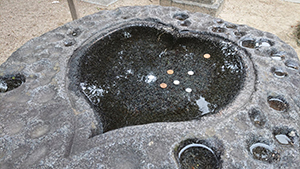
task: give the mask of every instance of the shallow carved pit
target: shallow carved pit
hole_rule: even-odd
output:
[[[183,169],[202,169],[200,168],[214,169],[221,168],[222,164],[221,156],[223,152],[222,149],[219,149],[211,146],[211,139],[210,141],[197,139],[193,138],[195,139],[190,139],[182,141],[175,150],[175,154],[179,167]],[[214,144],[219,144],[218,141],[213,141],[216,143]]]
[[[19,73],[17,74],[11,74],[3,76],[0,76],[0,93],[2,93],[10,91],[18,87],[24,83],[25,81],[25,76]]]

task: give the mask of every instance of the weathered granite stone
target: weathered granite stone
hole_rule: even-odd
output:
[[[215,168],[299,168],[300,160],[299,135],[300,125],[300,78],[299,61],[297,55],[293,49],[274,35],[243,25],[236,25],[208,15],[181,10],[173,7],[147,6],[143,7],[125,7],[110,11],[103,11],[66,24],[37,38],[32,39],[12,54],[7,61],[0,66],[0,168],[157,168],[170,169],[189,166],[196,168],[201,167],[202,158],[190,159],[189,153],[198,157],[202,153],[208,154],[207,165]],[[160,122],[129,126],[105,132],[103,130],[104,119],[99,118],[91,103],[76,84],[78,76],[69,70],[76,70],[76,64],[73,59],[78,56],[83,46],[89,45],[110,35],[124,27],[137,26],[143,26],[157,28],[178,37],[193,37],[200,38],[205,36],[223,43],[223,47],[231,47],[234,51],[225,49],[221,50],[233,53],[238,53],[244,65],[245,75],[242,89],[238,93],[231,102],[214,113],[203,116],[197,120],[174,122]],[[21,85],[9,85],[11,83],[21,83]],[[8,92],[8,85],[12,88]]]
[[[225,0],[160,0],[160,5],[165,6],[169,6],[178,7],[182,9],[191,11],[192,12],[199,12],[208,14],[213,16],[217,16],[220,11],[222,10]]]

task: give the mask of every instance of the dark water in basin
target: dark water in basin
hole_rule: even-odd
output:
[[[208,39],[208,35],[200,35],[198,38],[194,37],[188,37],[176,38],[172,35],[164,31],[149,27],[144,27],[132,26],[115,32],[104,37],[95,43],[80,57],[79,72],[80,87],[82,92],[93,106],[103,125],[104,132],[127,126],[158,122],[184,121],[198,119],[205,115],[217,112],[233,100],[243,86],[245,70],[242,60],[237,54],[235,46],[218,38]],[[210,58],[205,58],[203,54],[209,54]]]

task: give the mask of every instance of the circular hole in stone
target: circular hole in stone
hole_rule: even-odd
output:
[[[254,125],[255,126],[260,128],[264,126],[267,120],[264,114],[259,110],[255,108],[254,108],[250,110],[248,114],[250,119],[250,120]]]
[[[265,139],[260,136],[253,135],[246,141],[248,150],[251,155],[254,159],[270,163],[281,160],[280,159],[280,154],[275,151],[273,145],[270,145],[270,141]]]
[[[287,145],[295,145],[295,144],[299,145],[299,138],[298,134],[295,129],[291,128],[284,126],[286,127],[278,127],[274,128],[273,133],[275,140],[277,140],[280,144]]]
[[[24,75],[17,73],[19,74],[13,74],[2,76],[0,76],[0,93],[2,93],[10,91],[18,87],[24,83],[26,78],[25,77]]]
[[[281,111],[287,111],[289,107],[289,105],[287,101],[281,96],[268,96],[267,100],[270,107],[274,109],[274,110]]]
[[[299,63],[295,61],[291,60],[287,60],[285,63],[285,65],[289,68],[294,70],[298,70],[299,68]]]
[[[258,160],[268,162],[270,163],[276,160],[279,160],[279,154],[275,152],[271,146],[265,143],[261,142],[256,142],[258,143],[251,144],[249,148],[249,150],[253,158]]]
[[[230,23],[226,23],[225,26],[226,28],[235,29],[237,28],[237,25]]]
[[[192,23],[188,20],[183,20],[185,21],[181,21],[178,23],[182,26],[190,26],[191,24]]]
[[[283,78],[289,75],[288,74],[288,73],[284,71],[280,68],[277,68],[273,67],[272,66],[271,71],[275,77],[282,78]]]
[[[255,48],[256,47],[256,43],[254,39],[250,38],[245,38],[245,39],[241,41],[241,45],[244,47],[251,48]]]
[[[190,37],[177,37],[178,32],[173,34],[169,33],[162,29],[157,29],[153,27],[141,26],[127,26],[112,33],[98,38],[99,40],[88,43],[77,51],[72,58],[69,67],[70,67],[69,76],[74,81],[70,84],[70,88],[74,90],[80,90],[95,110],[96,115],[100,118],[99,124],[103,125],[104,132],[127,126],[137,125],[158,122],[167,122],[184,121],[198,119],[205,115],[216,113],[234,100],[243,86],[245,79],[245,65],[238,52],[227,56],[228,52],[223,50],[234,50],[235,46],[231,43],[224,48],[224,39],[218,38],[211,35],[203,35],[195,37],[189,34]],[[173,84],[174,78],[165,72],[169,69],[177,70],[174,74],[185,86]],[[190,70],[197,72],[197,76],[188,76],[187,73]],[[210,59],[206,59],[202,56],[207,53],[214,55]],[[161,90],[160,83],[165,83],[169,86]],[[194,92],[188,93],[184,90],[190,87]],[[130,38],[124,37],[124,32],[130,34]]]
[[[213,32],[220,33],[224,33],[226,29],[221,27],[213,27],[212,30]]]
[[[201,168],[210,169],[217,169],[221,168],[221,151],[216,150],[216,148],[210,146],[210,145],[207,141],[203,140],[192,139],[188,139],[180,143],[178,147],[175,150],[175,155],[180,168],[183,169],[203,169]]]
[[[272,59],[280,61],[280,60],[284,60],[286,55],[286,52],[282,51],[278,51],[277,49],[273,49],[271,52],[271,57]]]
[[[189,18],[189,15],[188,15],[184,13],[180,13],[176,14],[172,17],[178,20],[183,21]]]
[[[244,47],[251,48],[257,48],[266,47],[270,47],[274,45],[274,43],[269,40],[265,39],[262,39],[256,40],[252,38],[246,38],[241,41],[241,45]]]
[[[241,37],[245,36],[247,33],[246,32],[236,31],[235,30],[234,35],[240,38]]]

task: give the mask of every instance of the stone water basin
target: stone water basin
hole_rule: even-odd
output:
[[[185,11],[172,7],[147,6],[143,7],[125,7],[110,11],[103,11],[72,22],[31,40],[15,52],[0,68],[0,165],[4,168],[202,168],[299,168],[299,111],[300,107],[299,94],[299,60],[294,50],[274,35],[243,25],[237,25],[204,14]]]

